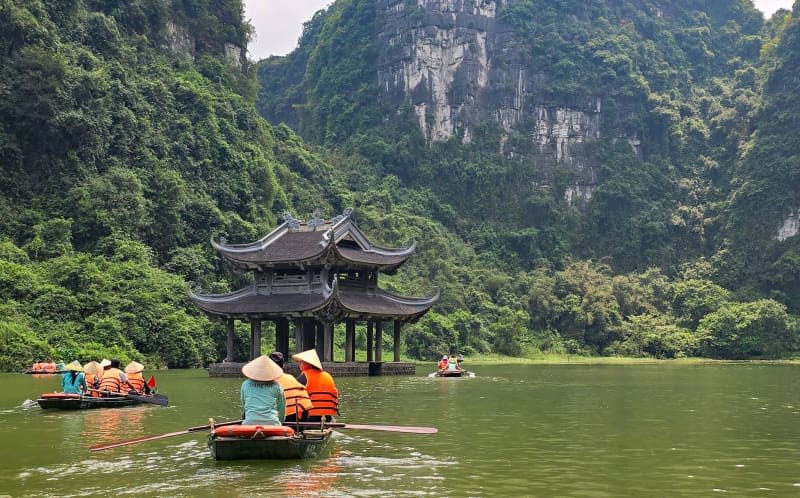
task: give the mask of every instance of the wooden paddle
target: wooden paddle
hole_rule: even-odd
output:
[[[286,422],[283,424],[292,427],[296,426],[314,428],[326,427],[346,429],[382,431],[389,432],[409,433],[420,434],[434,434],[438,432],[438,428],[432,427],[398,426],[390,425],[356,424],[330,422],[323,424],[319,422]]]
[[[120,441],[106,444],[96,445],[89,448],[90,451],[99,451],[123,446],[136,444],[144,442],[162,439],[210,429],[212,424],[202,426],[192,427],[185,430],[172,432],[153,436],[147,436],[135,439]],[[223,422],[213,424],[214,427],[240,424],[242,420],[237,420],[233,421]]]
[[[141,395],[129,393],[124,394],[117,392],[109,391],[105,391],[89,388],[88,391],[98,392],[109,396],[124,397],[146,403],[156,404],[162,406],[168,406],[168,398],[165,396],[160,394],[146,395]]]

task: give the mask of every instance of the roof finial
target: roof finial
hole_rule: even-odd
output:
[[[300,221],[293,217],[292,214],[285,210],[281,217],[287,225],[290,230],[294,230],[298,229],[300,225]]]
[[[315,209],[312,214],[312,219],[308,221],[308,225],[312,230],[316,230],[316,228],[325,224],[325,220],[321,216],[321,212],[319,209]]]

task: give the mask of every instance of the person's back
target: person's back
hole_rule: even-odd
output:
[[[108,393],[122,394],[123,387],[127,381],[127,375],[119,369],[120,363],[118,359],[112,359],[108,368],[105,369],[101,377],[99,389],[101,392]]]
[[[85,380],[82,366],[76,360],[65,366],[66,371],[62,377],[62,391],[66,394],[81,394],[85,391],[87,386]]]
[[[148,393],[150,391],[143,377],[143,365],[135,361],[131,361],[125,368],[124,371],[127,375],[127,386],[123,386],[124,392],[133,391],[137,394]]]
[[[298,381],[304,383],[312,402],[313,406],[309,413],[309,420],[316,421],[324,417],[330,420],[333,416],[339,414],[338,405],[338,390],[332,377],[328,372],[324,371],[318,356],[314,348],[291,356],[298,363],[301,371]]]
[[[285,421],[301,421],[305,419],[308,411],[312,409],[313,405],[305,386],[299,382],[296,378],[289,374],[283,373],[277,380],[283,390],[286,402]],[[283,354],[277,351],[270,354],[269,358],[283,369],[284,361]]]
[[[277,380],[284,371],[266,356],[262,356],[248,363],[242,367],[242,373],[247,377],[243,382],[240,389],[240,394],[243,413],[242,419],[242,425],[281,425],[285,417],[285,399],[283,390]]]

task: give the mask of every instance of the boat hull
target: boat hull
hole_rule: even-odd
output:
[[[302,459],[315,457],[325,450],[331,438],[333,429],[327,428],[322,430],[308,430],[289,436],[276,436],[260,438],[238,437],[220,437],[213,434],[209,437],[208,444],[212,456],[217,460],[243,460],[266,459]]]
[[[66,395],[62,397],[40,397],[36,401],[42,409],[79,410],[105,408],[116,408],[150,403],[130,398],[123,396],[99,397],[97,398],[88,396],[72,395]],[[166,400],[165,396],[155,395],[162,399]]]
[[[443,371],[437,371],[437,376],[440,377],[462,377],[465,371],[461,370],[445,370]]]

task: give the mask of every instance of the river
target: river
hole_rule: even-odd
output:
[[[209,378],[204,370],[155,371],[159,390],[170,397],[169,407],[150,405],[107,410],[64,412],[23,407],[24,402],[59,387],[59,379],[0,373],[0,495],[33,497],[52,496],[165,496],[198,497],[295,496],[425,496],[448,497],[573,496],[578,497],[713,496],[800,496],[800,366],[788,364],[468,365],[476,375],[471,378],[431,378],[423,365],[413,377],[338,378],[337,383],[342,395],[340,421],[361,424],[433,426],[440,430],[434,436],[344,429],[337,432],[329,450],[320,458],[302,461],[251,461],[215,462],[207,449],[205,433],[195,433],[97,452],[87,451],[91,445],[181,430],[208,423],[209,416],[220,422],[239,418],[238,379]]]

